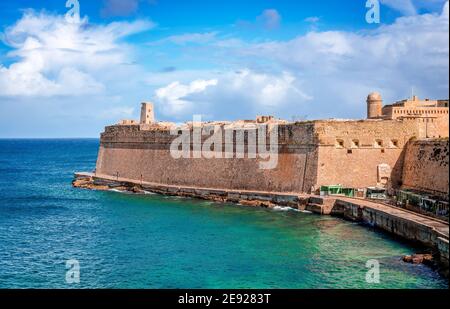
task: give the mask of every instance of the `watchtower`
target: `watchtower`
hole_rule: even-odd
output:
[[[155,122],[154,110],[154,106],[153,103],[145,102],[143,102],[141,106],[141,113],[140,124],[151,124]]]

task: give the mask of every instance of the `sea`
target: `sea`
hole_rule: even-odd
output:
[[[418,252],[423,249],[370,227],[329,216],[321,216],[280,207],[266,209],[151,194],[136,195],[117,192],[93,191],[71,188],[74,171],[94,171],[99,144],[99,139],[2,139],[0,143],[0,288],[40,289],[45,288],[69,289],[100,288],[140,289],[167,288],[220,288],[381,289],[385,288],[404,289],[448,289],[448,281],[429,267],[401,262],[401,256]]]

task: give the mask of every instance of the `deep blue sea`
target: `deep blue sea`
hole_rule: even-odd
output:
[[[258,209],[189,199],[173,198],[155,195],[133,195],[114,192],[102,192],[73,189],[71,183],[74,171],[90,171],[94,170],[99,140],[74,140],[0,140],[0,288],[448,288],[448,281],[426,266],[406,264],[400,261],[402,255],[415,253],[418,249],[382,233],[363,226],[336,218],[292,211]],[[366,261],[376,258],[380,264],[380,284],[366,283]],[[66,260],[76,259],[80,266],[80,283],[70,284],[66,282]]]

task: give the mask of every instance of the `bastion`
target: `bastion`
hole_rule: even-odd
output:
[[[388,113],[384,116],[381,106],[373,107],[381,102],[381,96],[375,93],[368,96],[368,115],[370,119],[358,120],[341,120],[337,119],[295,122],[289,122],[269,116],[260,116],[254,121],[245,120],[233,122],[203,122],[196,124],[202,129],[215,127],[220,129],[223,134],[220,158],[191,157],[187,158],[174,158],[170,146],[186,129],[192,133],[195,129],[195,122],[187,123],[183,129],[176,129],[173,123],[155,122],[153,107],[151,103],[142,103],[141,121],[124,120],[119,124],[106,127],[101,136],[100,148],[95,172],[101,174],[170,185],[277,192],[318,193],[320,186],[336,184],[352,188],[382,187],[393,189],[403,187],[403,177],[407,177],[407,187],[416,187],[412,182],[422,181],[417,186],[422,190],[435,192],[435,181],[428,181],[427,177],[420,179],[404,172],[405,154],[413,141],[448,137],[448,129],[442,123],[448,122],[448,101],[439,101],[439,107],[434,107],[428,103],[419,109],[427,115],[416,114],[416,116],[405,114],[405,117],[393,117]],[[277,137],[274,149],[277,154],[277,163],[273,169],[261,169],[260,163],[265,161],[259,154],[260,132],[256,131],[257,126],[264,126],[268,128],[262,140],[270,141],[269,131],[275,129]],[[448,166],[433,164],[421,167],[428,169],[426,176],[443,175],[448,172]],[[196,143],[204,143],[210,136],[204,134],[198,142],[191,137],[188,141],[190,150],[197,149]],[[243,137],[245,155],[240,157],[237,154],[239,136]],[[251,150],[249,142],[253,136],[256,141],[256,156],[250,156]],[[231,140],[226,141],[225,135],[227,130],[232,131]],[[448,181],[446,190],[445,185],[439,186],[441,193],[448,192]],[[440,111],[438,115],[430,112],[436,108]],[[401,112],[401,107],[396,107],[395,115]],[[417,156],[410,159],[416,160]]]

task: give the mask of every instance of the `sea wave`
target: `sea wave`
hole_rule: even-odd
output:
[[[117,189],[109,189],[108,191],[112,192],[123,193],[125,192]]]
[[[303,213],[311,214],[312,212],[305,210],[301,210],[290,207],[280,206],[274,206],[272,209],[275,211],[291,211]]]
[[[298,209],[296,209],[289,207],[278,206],[274,206],[272,209],[276,211],[298,211]]]

